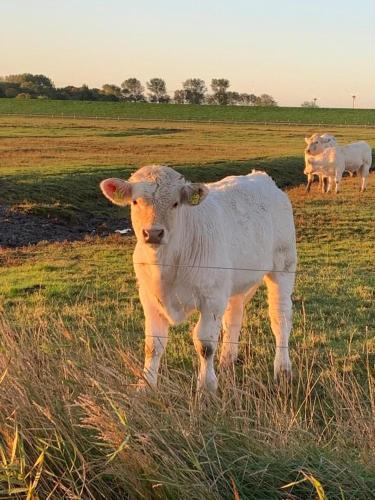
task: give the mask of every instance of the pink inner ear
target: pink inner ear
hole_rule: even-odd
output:
[[[108,182],[110,183],[106,183],[105,188],[108,193],[108,194],[112,195],[116,192],[117,188],[117,187],[114,183]]]

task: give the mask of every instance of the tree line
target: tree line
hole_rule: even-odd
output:
[[[165,81],[161,78],[152,78],[146,82],[146,89],[138,79],[134,77],[124,80],[120,86],[106,83],[100,88],[90,88],[85,84],[79,87],[71,85],[63,87],[56,87],[50,78],[44,75],[36,75],[28,73],[9,75],[0,78],[0,98],[35,99],[52,99],[73,100],[106,101],[147,102],[160,103],[199,104],[239,105],[258,106],[278,106],[272,95],[263,93],[259,97],[252,93],[241,93],[229,90],[230,84],[229,79],[219,78],[212,79],[210,86],[213,93],[209,93],[206,84],[201,78],[190,78],[182,83],[182,88],[175,91],[172,97],[168,94]]]

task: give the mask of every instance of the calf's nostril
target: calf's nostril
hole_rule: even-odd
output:
[[[156,244],[160,244],[165,234],[165,230],[163,229],[142,229],[142,234],[144,238],[145,243]]]

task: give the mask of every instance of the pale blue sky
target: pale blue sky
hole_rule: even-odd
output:
[[[200,0],[159,0],[0,0],[0,75],[25,72],[47,74],[59,86],[70,84],[100,86],[104,83],[119,83],[131,76],[136,76],[144,83],[147,79],[158,76],[165,78],[170,93],[181,86],[181,82],[190,77],[201,77],[209,84],[212,77],[225,77],[230,80],[232,90],[259,94],[264,92],[272,94],[281,105],[300,105],[303,100],[317,97],[321,106],[351,106],[351,93],[358,93],[358,107],[375,107],[375,0],[256,0]]]

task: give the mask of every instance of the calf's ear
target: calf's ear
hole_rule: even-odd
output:
[[[189,183],[181,188],[181,202],[186,204],[193,205],[197,205],[201,203],[208,194],[208,188],[204,184],[200,183]]]
[[[305,137],[304,139],[306,144],[309,144],[309,138]]]
[[[113,203],[117,205],[124,206],[131,202],[132,192],[132,185],[128,182],[120,179],[114,178],[104,179],[100,184],[100,187],[105,197],[109,199]]]

